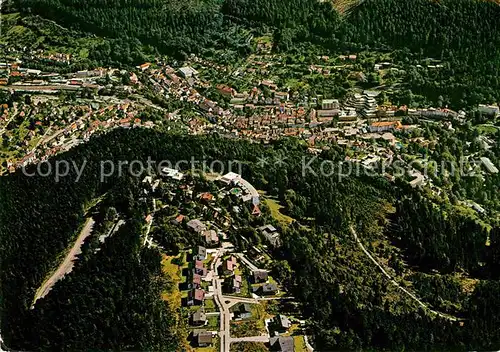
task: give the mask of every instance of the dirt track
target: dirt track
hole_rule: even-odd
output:
[[[73,246],[55,272],[53,273],[49,279],[45,281],[42,285],[37,291],[33,302],[32,307],[33,308],[37,300],[47,295],[55,283],[61,279],[67,274],[71,272],[74,264],[73,262],[77,255],[81,253],[81,247],[86,238],[91,234],[95,222],[92,218],[88,218],[83,228],[75,242]]]

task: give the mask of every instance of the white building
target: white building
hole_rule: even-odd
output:
[[[498,168],[492,163],[490,159],[486,157],[482,157],[481,160],[481,161],[487,170],[489,172],[495,174],[499,172]]]
[[[180,180],[182,179],[184,175],[180,172],[178,170],[166,167],[161,169],[162,175],[176,180]]]
[[[336,99],[324,99],[322,102],[322,110],[326,110],[337,109],[340,107],[339,101]]]
[[[198,75],[198,72],[196,70],[189,66],[186,66],[179,69],[180,74],[185,78],[190,78]]]
[[[500,109],[498,106],[494,105],[486,105],[480,104],[478,108],[478,111],[485,114],[492,115],[496,118],[499,114],[500,116]]]

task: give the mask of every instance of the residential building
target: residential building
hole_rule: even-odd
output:
[[[161,169],[161,175],[175,180],[180,180],[182,179],[184,175],[182,173],[175,169],[165,167]]]
[[[217,87],[218,92],[222,95],[229,98],[233,97],[236,92],[234,89],[226,85],[220,84]]]
[[[371,124],[370,128],[370,132],[383,132],[397,130],[402,128],[402,125],[400,121],[385,121],[381,122],[375,122]]]
[[[237,294],[241,293],[242,281],[242,277],[239,275],[235,275],[230,277],[225,280],[224,285],[225,290],[229,293],[233,293]]]
[[[275,92],[275,98],[279,99],[281,101],[288,101],[289,97],[289,94],[286,92]]]
[[[319,121],[320,119],[321,118],[334,117],[340,115],[340,113],[341,111],[337,109],[330,109],[328,110],[317,110],[317,117]]]
[[[197,305],[202,305],[205,296],[205,292],[201,289],[193,289],[188,292],[187,303],[188,306]]]
[[[207,246],[211,246],[215,245],[219,243],[219,239],[217,234],[216,231],[212,230],[204,230],[201,235],[203,236],[207,245]]]
[[[180,67],[179,71],[182,76],[187,79],[198,75],[198,73],[196,70],[189,66],[186,66],[181,68]]]
[[[207,259],[207,251],[205,247],[201,246],[196,246],[193,250],[193,258],[194,260],[203,261]]]
[[[212,345],[212,333],[205,330],[194,330],[193,333],[193,340],[197,347],[207,347],[211,345]]]
[[[236,258],[233,256],[229,257],[231,258],[226,259],[223,263],[222,268],[223,266],[223,272],[225,275],[229,275],[233,274],[237,264]]]
[[[495,105],[486,105],[480,104],[477,110],[484,114],[491,115],[494,117],[496,117],[500,115],[500,110],[499,106]]]
[[[268,278],[268,272],[266,271],[260,270],[256,270],[258,271],[254,271],[253,274],[254,283],[260,283],[267,282]]]
[[[185,216],[181,214],[179,215],[173,219],[171,221],[172,224],[177,225],[181,224],[183,221],[185,217]]]
[[[197,233],[201,233],[206,230],[206,227],[201,221],[197,219],[192,219],[194,220],[190,220],[187,224],[188,229],[189,229]]]
[[[207,273],[207,270],[203,262],[199,260],[195,260],[193,270],[194,273],[203,276],[201,277],[205,277]]]
[[[220,181],[224,183],[229,185],[237,179],[241,177],[240,175],[233,172],[229,172],[221,177],[219,180]]]
[[[191,289],[201,289],[201,280],[202,276],[198,274],[194,273],[193,273],[192,277],[188,286]]]
[[[143,71],[147,70],[151,65],[151,63],[146,63],[142,64],[138,66],[135,67]]]
[[[410,182],[411,187],[415,188],[419,186],[423,185],[424,181],[424,176],[420,173],[416,173],[414,174],[415,178],[411,181]]]
[[[207,321],[206,316],[204,309],[205,308],[201,308],[191,315],[191,325],[197,326],[204,325],[205,325],[206,321]]]
[[[239,303],[234,311],[235,318],[239,320],[244,319],[248,319],[252,317],[251,305],[247,303]]]
[[[205,192],[200,195],[200,199],[201,201],[210,202],[214,199],[214,197],[211,193],[207,192]]]
[[[270,340],[270,350],[272,351],[287,352],[294,352],[294,340],[292,336],[280,336],[278,337],[272,337]]]
[[[485,157],[481,157],[481,161],[489,173],[495,174],[499,172],[498,168],[493,164],[489,158]]]
[[[281,332],[282,333],[286,332],[292,325],[291,321],[285,316],[281,314],[279,314],[274,317],[273,321],[273,325],[277,331]]]
[[[277,293],[278,292],[278,288],[276,284],[274,283],[265,283],[262,287],[262,294],[265,295],[273,295]]]
[[[324,99],[322,102],[321,109],[324,110],[328,110],[339,109],[340,105],[338,100],[336,99]]]
[[[265,226],[258,227],[262,234],[266,239],[273,247],[277,247],[281,245],[280,236],[280,235],[275,227],[271,225],[265,225]]]

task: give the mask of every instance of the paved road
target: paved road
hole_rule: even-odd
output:
[[[56,92],[62,90],[76,91],[83,88],[81,86],[71,85],[11,85],[7,86],[0,86],[0,89],[17,91],[28,92],[35,92],[39,91],[52,92]]]
[[[262,335],[260,336],[243,337],[237,338],[231,338],[230,341],[231,343],[240,342],[257,342],[268,343],[270,339],[268,335]]]
[[[214,288],[214,297],[216,305],[219,307],[220,317],[220,328],[219,332],[220,340],[220,352],[230,352],[230,315],[229,306],[226,304],[222,294],[222,280],[218,277],[217,273],[217,269],[221,264],[221,257],[224,251],[221,247],[214,255],[214,259],[211,265],[211,270],[213,274],[212,279],[212,284]]]
[[[309,340],[307,335],[304,335],[304,340],[306,347],[307,348],[309,352],[313,352],[314,350],[314,349],[311,344],[310,346]]]
[[[91,234],[95,222],[92,218],[88,218],[84,226],[75,242],[73,246],[57,269],[48,280],[45,281],[42,285],[37,291],[31,308],[33,308],[37,300],[46,296],[56,282],[63,278],[67,274],[71,272],[73,267],[76,256],[81,253],[81,247],[86,238]]]
[[[296,299],[292,296],[282,296],[280,297],[260,297],[256,300],[260,301],[264,301],[281,300],[291,300]]]
[[[385,270],[366,249],[360,240],[353,226],[351,224],[350,230],[356,241],[358,245],[369,259],[376,265],[383,274],[383,275],[387,277],[392,284],[402,291],[424,309],[434,314],[446,319],[453,321],[459,321],[464,320],[454,317],[435,311],[430,308],[413,294],[403,287],[396,281],[394,280],[392,276],[385,271]]]
[[[241,253],[235,253],[235,254],[245,265],[249,267],[251,271],[255,271],[259,270],[266,271],[268,270],[262,269],[261,269],[257,267],[252,263]]]
[[[258,304],[258,300],[251,298],[244,297],[230,296],[224,296],[223,294],[222,298],[227,305],[232,306],[238,303],[243,303]]]

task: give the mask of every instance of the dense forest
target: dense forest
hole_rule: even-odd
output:
[[[113,38],[115,42],[103,44],[90,55],[96,62],[111,57],[118,61],[140,63],[142,56],[139,44],[150,45],[161,52],[183,59],[187,54],[220,49],[246,55],[252,50],[248,40],[251,33],[274,32],[275,50],[306,53],[310,46],[304,43],[314,43],[333,53],[372,51],[393,52],[399,64],[405,67],[405,85],[416,95],[424,96],[433,104],[440,102],[457,108],[461,108],[484,102],[499,102],[500,38],[500,6],[493,1],[449,0],[436,1],[426,0],[405,1],[397,0],[368,0],[353,8],[348,15],[340,15],[330,3],[313,0],[278,1],[274,0],[190,0],[181,4],[174,1],[148,0],[129,2],[114,0],[103,1],[17,0],[16,4],[23,13],[41,15],[69,27]],[[444,63],[441,69],[433,72],[416,69],[416,65],[429,57]]]
[[[161,280],[160,253],[156,250],[141,247],[139,223],[136,222],[123,227],[102,245],[96,254],[89,243],[84,249],[84,253],[80,255],[76,269],[56,286],[45,298],[38,301],[34,309],[27,313],[26,319],[32,332],[31,339],[27,339],[25,348],[31,350],[81,351],[90,349],[99,350],[134,350],[175,351],[179,350],[179,338],[176,334],[175,317],[165,301],[160,300],[160,296],[169,284]]]
[[[306,317],[311,319],[314,342],[320,350],[342,350],[363,348],[424,350],[454,346],[459,350],[478,348],[498,348],[498,301],[500,287],[485,274],[470,296],[453,295],[453,290],[445,297],[462,299],[460,315],[465,320],[463,325],[430,315],[398,291],[362,256],[347,228],[353,223],[364,242],[381,239],[387,203],[403,201],[384,178],[353,177],[341,179],[335,177],[303,173],[302,160],[307,157],[305,147],[293,139],[286,139],[267,146],[209,136],[187,136],[167,134],[149,130],[113,130],[104,136],[93,137],[90,141],[50,160],[51,165],[62,158],[80,165],[86,160],[84,171],[78,183],[74,173],[56,183],[51,177],[24,177],[21,172],[0,179],[1,206],[0,210],[1,290],[1,332],[7,345],[19,349],[48,349],[48,340],[67,350],[77,350],[90,344],[97,349],[157,349],[174,350],[177,342],[171,313],[158,296],[169,284],[158,280],[159,256],[155,251],[142,249],[138,242],[140,215],[144,210],[137,196],[139,179],[128,174],[110,176],[101,183],[98,178],[101,160],[167,160],[202,160],[241,161],[243,174],[260,189],[288,204],[287,211],[302,223],[295,223],[285,233],[283,249],[275,254],[279,257],[278,275],[301,304]],[[403,223],[407,207],[418,207],[421,213],[419,222],[427,222],[425,232],[434,236],[422,238],[415,221],[404,222],[411,237],[403,246],[416,263],[425,258],[433,267],[443,264],[443,270],[476,268],[479,260],[491,271],[498,266],[498,229],[492,230],[492,250],[484,252],[484,233],[460,217],[431,219],[425,203],[409,198],[395,215]],[[105,207],[112,206],[127,220],[127,226],[105,242],[97,254],[92,242],[86,246],[73,273],[58,284],[47,297],[37,301],[34,311],[29,309],[36,291],[60,255],[73,239],[86,214],[98,212],[94,199],[101,199]],[[189,240],[166,228],[165,232],[152,234],[170,248]],[[322,161],[344,159],[342,151],[334,148],[324,152],[310,164],[312,170],[319,170]],[[266,157],[272,160],[287,155],[285,165],[259,165],[259,158]],[[426,284],[423,280],[416,288],[424,290],[437,290],[440,286]],[[472,226],[475,230],[473,237],[461,236],[460,231],[468,231]],[[428,251],[421,253],[419,241],[424,241]],[[139,333],[128,338],[124,335],[132,329]],[[472,251],[467,259],[464,255],[465,250]],[[111,321],[121,322],[114,329]]]
[[[462,216],[450,206],[445,206],[441,209],[418,194],[407,198],[403,196],[397,205],[397,211],[389,228],[391,234],[408,248],[408,255],[411,263],[419,266],[424,270],[436,269],[442,272],[451,272],[461,268],[473,271],[479,269],[479,263],[484,262],[486,253],[485,246],[488,236],[488,230],[479,224],[473,219]],[[460,242],[460,246],[452,245]]]

